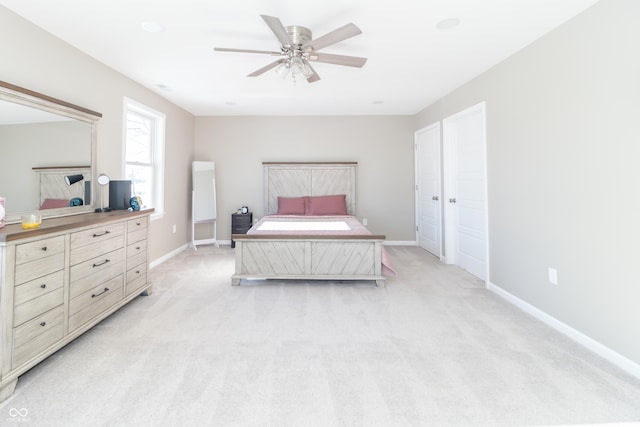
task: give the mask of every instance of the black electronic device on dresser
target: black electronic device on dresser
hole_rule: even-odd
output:
[[[246,234],[252,225],[252,212],[248,212],[246,213],[236,213],[232,214],[232,234]],[[235,242],[232,238],[231,243],[231,248],[235,248]]]

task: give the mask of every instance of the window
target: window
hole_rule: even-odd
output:
[[[152,218],[162,216],[163,212],[164,178],[164,153],[165,115],[132,100],[125,98],[124,109],[125,137],[124,159],[125,179],[132,181],[132,194],[140,197],[142,203],[141,208],[155,208]]]

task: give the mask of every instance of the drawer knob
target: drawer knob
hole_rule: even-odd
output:
[[[43,251],[47,251],[47,246],[45,246],[40,249]]]
[[[42,284],[39,286],[43,289],[45,289],[47,285],[46,284]]]
[[[136,225],[139,226],[142,224],[140,222],[136,222]]]
[[[43,320],[40,324],[40,326],[44,327],[45,325],[46,327],[46,322],[44,321]]]
[[[94,233],[93,236],[94,238],[97,237],[103,236],[111,233],[109,232],[111,231],[106,230],[108,231],[105,231],[101,233]]]
[[[140,270],[138,270],[134,273],[139,274],[140,274]]]
[[[99,296],[107,292],[108,290],[109,292],[109,288],[107,288],[105,287],[102,291],[96,294],[92,294],[92,296],[90,297],[94,298]]]
[[[110,259],[105,259],[103,262],[99,263],[95,263],[91,266],[95,267],[93,268],[104,265],[110,262]]]

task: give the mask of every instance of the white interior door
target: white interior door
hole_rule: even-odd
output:
[[[443,122],[443,141],[445,160],[445,219],[446,227],[445,234],[446,262],[458,265],[481,279],[486,280],[488,261],[487,216],[485,112],[485,107],[483,103],[446,118]]]
[[[416,238],[419,246],[440,258],[442,254],[442,245],[441,196],[441,173],[440,124],[437,123],[415,132],[416,196]]]

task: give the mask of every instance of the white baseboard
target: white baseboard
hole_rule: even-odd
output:
[[[190,243],[187,243],[174,250],[167,254],[151,262],[150,263],[150,269],[152,269],[171,258],[176,255],[185,250],[189,247]]]
[[[385,241],[384,240],[383,245],[390,246],[417,246],[417,241]]]
[[[220,246],[230,246],[231,242],[230,240],[216,240],[217,245]],[[196,245],[198,246],[209,245],[212,243],[203,242],[205,243],[200,243]],[[188,247],[192,247],[190,243]]]
[[[588,336],[553,317],[532,305],[522,300],[505,290],[487,281],[487,288],[498,295],[527,313],[582,345],[635,377],[640,378],[640,365],[609,348]]]

